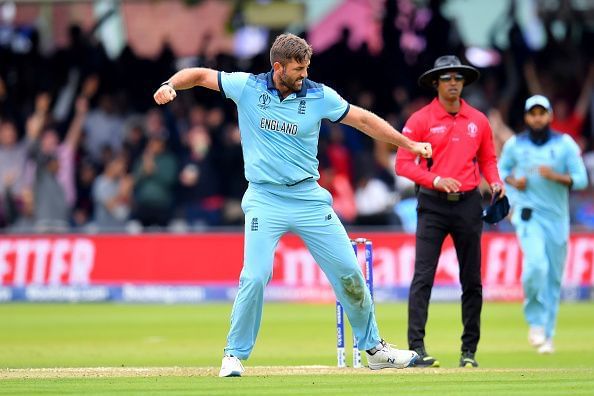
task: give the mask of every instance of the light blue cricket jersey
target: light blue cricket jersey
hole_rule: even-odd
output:
[[[291,185],[307,179],[319,180],[317,152],[321,120],[325,118],[333,122],[340,122],[348,112],[350,105],[331,88],[306,79],[303,82],[301,91],[291,94],[282,101],[272,79],[273,71],[256,75],[240,72],[231,73],[219,72],[218,77],[219,88],[224,97],[232,99],[237,105],[245,168],[246,179],[253,183],[267,183]]]
[[[527,188],[523,191],[519,191],[510,186],[510,200],[515,208],[532,208],[540,217],[553,221],[560,221],[569,224],[569,204],[568,197],[570,188],[560,183],[543,178],[538,171],[539,166],[548,166],[558,173],[570,175],[573,182],[571,189],[575,190],[584,189],[587,185],[587,175],[585,166],[581,158],[579,147],[569,135],[553,132],[547,142],[540,146],[535,144],[530,139],[527,131],[511,138],[505,143],[499,162],[499,170],[502,180],[511,175],[516,178],[524,176],[527,178]],[[514,211],[514,216],[518,215],[518,211]]]

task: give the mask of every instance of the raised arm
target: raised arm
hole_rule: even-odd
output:
[[[187,68],[179,71],[172,76],[164,83],[157,90],[154,95],[154,99],[157,104],[165,104],[175,99],[176,95],[176,90],[183,90],[192,88],[196,86],[204,87],[212,90],[219,91],[218,76],[218,71],[206,68]]]
[[[550,92],[545,92],[544,88],[541,83],[537,73],[535,65],[533,61],[527,61],[523,68],[524,76],[529,91],[531,95],[538,94],[543,94],[546,96],[550,96]]]
[[[587,114],[590,99],[594,85],[594,63],[590,64],[587,76],[582,88],[580,95],[576,103],[575,111],[581,118],[585,118]]]
[[[81,96],[76,99],[75,106],[75,113],[73,118],[68,129],[64,142],[72,148],[76,150],[78,146],[81,139],[83,128],[84,122],[86,118],[88,111],[88,100]]]
[[[46,122],[47,116],[49,109],[51,98],[49,94],[44,91],[36,96],[35,103],[35,107],[34,111],[27,120],[26,125],[26,137],[28,142],[32,142],[37,140]]]
[[[347,114],[341,122],[357,129],[375,139],[396,145],[423,157],[428,158],[432,156],[432,150],[430,143],[420,142],[416,142],[408,138],[392,127],[388,122],[371,112],[357,106],[351,105]]]

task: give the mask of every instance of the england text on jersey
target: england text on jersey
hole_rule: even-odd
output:
[[[294,136],[297,134],[298,125],[293,123],[284,122],[284,121],[273,120],[265,118],[261,118],[260,123],[260,128],[265,130],[282,133]]]

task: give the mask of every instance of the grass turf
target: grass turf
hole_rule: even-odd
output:
[[[407,375],[375,375],[371,373],[366,375],[348,376],[311,375],[307,376],[264,376],[222,379],[209,377],[91,378],[75,378],[32,380],[5,380],[0,383],[0,394],[36,395],[41,394],[76,394],[95,395],[132,394],[155,395],[169,394],[182,395],[366,395],[384,395],[437,394],[441,396],[486,394],[491,395],[591,395],[594,386],[593,371],[583,370],[541,371],[495,373],[481,369],[466,373],[453,372],[435,373],[415,373]]]
[[[429,352],[438,358],[445,369],[428,371],[410,370],[375,373],[365,369],[356,375],[327,374],[295,375],[248,375],[252,366],[335,365],[334,306],[328,305],[266,304],[259,340],[252,356],[246,363],[246,377],[239,379],[219,379],[212,375],[205,376],[156,374],[131,378],[116,375],[107,377],[35,378],[23,374],[23,378],[5,378],[0,380],[0,394],[123,394],[141,393],[198,394],[367,394],[406,393],[432,391],[445,395],[472,393],[541,395],[546,394],[594,394],[594,341],[591,336],[594,329],[593,303],[563,304],[560,309],[556,355],[538,356],[526,343],[526,329],[519,304],[486,304],[483,313],[483,335],[477,356],[481,369],[468,372],[457,370],[461,329],[459,304],[436,303],[431,305],[426,342]],[[16,369],[51,367],[212,367],[216,375],[225,341],[231,307],[227,304],[198,305],[35,304],[0,305],[0,337],[0,367]],[[382,336],[402,347],[406,346],[406,306],[402,304],[379,304],[376,310]]]

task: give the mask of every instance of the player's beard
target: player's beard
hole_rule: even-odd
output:
[[[291,79],[286,73],[284,69],[281,75],[280,76],[280,83],[292,92],[299,92],[302,88],[297,86],[297,81],[303,81],[299,78],[295,79]]]
[[[544,126],[544,127],[536,129],[529,127],[528,128],[529,135],[530,139],[534,144],[538,145],[542,145],[547,142],[550,137],[550,131],[549,126],[548,124]]]

